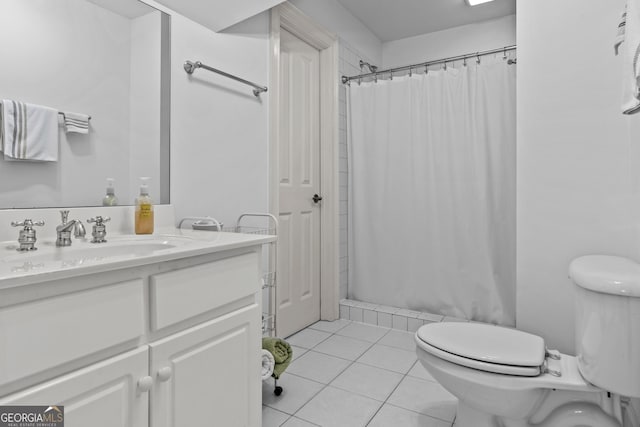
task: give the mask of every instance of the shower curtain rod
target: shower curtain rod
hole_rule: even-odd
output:
[[[404,66],[392,68],[374,72],[367,73],[349,77],[345,76],[342,76],[342,83],[347,84],[352,80],[357,80],[369,77],[376,77],[382,74],[389,74],[393,75],[393,72],[411,70],[421,67],[426,67],[438,64],[444,64],[459,60],[465,60],[469,58],[477,58],[477,62],[480,63],[480,56],[488,55],[503,52],[504,54],[504,59],[506,59],[506,52],[509,51],[516,50],[517,44],[500,48],[461,55],[430,61]],[[510,60],[513,64],[517,60]]]

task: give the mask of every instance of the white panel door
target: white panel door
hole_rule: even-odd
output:
[[[151,374],[154,379],[150,405],[151,423],[152,427],[186,427],[190,426],[209,427],[259,427],[261,418],[260,377],[260,310],[256,303],[239,310],[150,344],[151,350]]]
[[[138,386],[138,381],[148,376],[148,347],[144,347],[73,372],[42,384],[0,399],[0,405],[64,405],[64,426],[69,427],[148,427],[148,412],[149,394]]]
[[[314,200],[314,195],[320,195],[320,168],[319,93],[320,85],[319,80],[320,58],[319,51],[285,30],[281,28],[280,65],[280,94],[279,185],[279,239],[278,244],[277,335],[286,337],[319,320],[320,314],[320,203]]]

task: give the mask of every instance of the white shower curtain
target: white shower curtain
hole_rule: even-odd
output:
[[[483,58],[482,64],[437,71],[360,84],[352,80],[349,90],[349,199],[348,213],[349,277],[348,292],[351,299],[506,325],[515,325],[515,89],[516,67],[499,58]]]

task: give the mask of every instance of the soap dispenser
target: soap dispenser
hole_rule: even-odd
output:
[[[152,234],[154,230],[154,216],[152,199],[149,195],[148,184],[149,177],[141,177],[140,193],[135,202],[135,234]]]
[[[103,206],[117,206],[118,204],[118,200],[116,196],[115,197],[114,181],[116,181],[112,178],[107,178],[106,196],[104,197],[102,202]]]

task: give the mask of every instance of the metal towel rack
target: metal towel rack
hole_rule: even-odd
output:
[[[64,112],[60,111],[59,110],[58,115],[60,115],[64,118],[62,119],[66,119],[66,114]],[[89,115],[88,114],[88,118],[90,121],[92,117]]]
[[[203,64],[199,61],[194,62],[187,60],[184,64],[184,69],[188,74],[192,74],[198,68],[203,68],[209,71],[211,71],[253,87],[253,94],[258,98],[262,92],[267,92],[267,86],[261,86],[249,81],[233,75]]]

